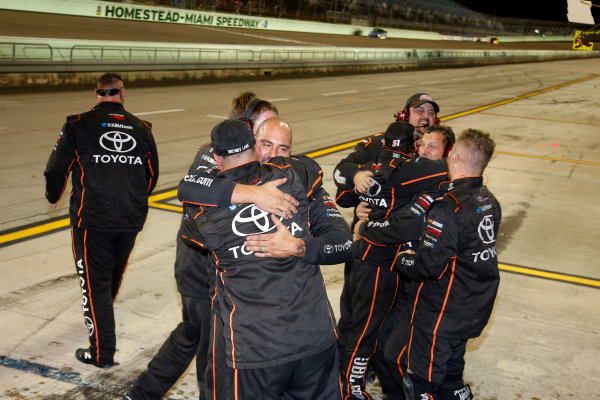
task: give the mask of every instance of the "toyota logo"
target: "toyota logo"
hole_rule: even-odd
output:
[[[381,185],[375,180],[369,177],[370,181],[370,185],[369,186],[367,195],[370,197],[374,197],[378,195],[381,191]]]
[[[99,142],[101,146],[106,150],[111,152],[122,153],[126,153],[132,150],[136,147],[136,140],[130,135],[126,133],[117,131],[110,131],[103,134],[100,138]]]
[[[239,236],[245,236],[262,233],[266,233],[274,229],[276,226],[272,223],[268,212],[262,210],[254,204],[250,204],[239,211],[232,221],[232,229],[235,234]],[[248,226],[248,223],[253,223],[253,226]],[[258,233],[254,228],[258,228]]]
[[[331,254],[333,251],[333,246],[331,245],[325,245],[324,248],[324,252],[328,254]]]
[[[92,336],[94,332],[94,325],[91,319],[92,318],[90,318],[86,316],[85,318],[85,322],[90,333],[89,332],[89,336]]]
[[[478,228],[478,232],[479,236],[483,243],[487,243],[486,244],[495,242],[494,227],[494,222],[491,215],[485,215],[481,221]]]

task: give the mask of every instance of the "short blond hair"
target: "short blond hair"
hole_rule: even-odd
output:
[[[495,150],[495,141],[491,138],[489,133],[484,132],[480,130],[469,128],[461,133],[456,142],[456,147],[461,147],[465,149],[465,155],[472,168],[480,170],[481,172],[485,169]]]

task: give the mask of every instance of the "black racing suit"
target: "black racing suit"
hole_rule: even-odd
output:
[[[200,233],[198,241],[213,251],[217,274],[216,289],[226,346],[226,363],[235,372],[231,390],[235,389],[240,398],[280,398],[283,393],[326,399],[339,397],[337,371],[330,371],[333,364],[329,362],[327,370],[313,371],[311,377],[321,376],[325,379],[308,394],[306,385],[299,384],[309,377],[301,366],[302,360],[311,359],[322,353],[327,359],[338,355],[331,351],[336,339],[335,323],[319,267],[313,263],[320,260],[326,263],[340,262],[348,257],[351,242],[347,225],[327,195],[316,194],[309,204],[312,189],[290,165],[290,159],[275,158],[263,166],[254,162],[220,172],[212,172],[206,177],[211,180],[228,179],[245,184],[261,184],[271,180],[285,177],[288,181],[279,188],[295,197],[299,202],[297,215],[283,221],[294,236],[302,238],[306,246],[306,256],[302,259],[292,256],[284,259],[257,258],[242,245],[248,235],[270,232],[275,227],[267,214],[252,204],[224,207],[200,207],[199,212],[193,215]],[[297,377],[284,382],[273,371],[291,369]],[[253,380],[258,374],[261,380]],[[279,388],[272,393],[271,387]]]
[[[184,212],[176,240],[176,257],[174,266],[177,288],[181,296],[182,308],[182,320],[172,332],[148,365],[147,369],[140,374],[127,394],[133,400],[161,399],[177,381],[192,361],[196,356],[196,372],[201,400],[205,398],[207,387],[205,379],[209,341],[211,311],[209,294],[208,273],[211,257],[209,253],[188,238],[194,234],[188,231],[189,225]],[[216,166],[213,156],[213,146],[208,142],[198,150],[188,170],[188,174],[193,174]],[[222,196],[231,196],[234,183],[224,182],[222,186]]]
[[[148,197],[156,185],[158,174],[158,156],[150,124],[139,119],[125,110],[121,103],[101,102],[88,112],[67,117],[60,136],[49,159],[44,173],[46,180],[46,197],[50,203],[57,203],[65,189],[69,173],[72,172],[72,189],[69,208],[72,231],[74,257],[82,288],[84,318],[89,331],[90,353],[97,363],[112,363],[116,345],[113,304],[137,234],[142,229],[148,210]]]
[[[416,255],[403,254],[397,260],[396,267],[405,278],[421,282],[418,289],[412,315],[410,342],[405,361],[414,384],[416,398],[420,398],[421,393],[441,393],[442,398],[452,398],[452,391],[463,387],[462,376],[464,365],[464,350],[467,339],[479,336],[488,321],[491,314],[499,283],[498,263],[495,244],[501,217],[500,205],[492,193],[482,184],[482,177],[468,177],[444,183],[447,194],[432,204],[427,214],[426,226],[423,231]]]
[[[334,181],[338,189],[343,190],[354,190],[354,184],[353,180],[356,173],[362,170],[370,168],[372,162],[380,157],[383,147],[383,143],[384,135],[380,133],[372,135],[356,144],[353,151],[338,163],[334,170]]]
[[[380,329],[398,296],[404,296],[399,290],[404,291],[398,276],[392,267],[401,242],[397,241],[390,245],[384,245],[361,237],[355,244],[350,272],[346,277],[341,299],[341,317],[339,321],[342,383],[344,384],[344,394],[353,399],[369,398],[364,389],[366,366],[375,350]],[[446,178],[445,162],[422,159],[410,160],[406,156],[376,163],[380,166],[373,179],[367,195],[359,195],[359,200],[368,202],[373,209],[369,216],[375,218],[380,215],[387,216],[409,203],[416,194],[435,188]],[[376,367],[378,374],[382,376],[382,368]]]
[[[311,230],[314,236],[318,236],[319,242],[310,240],[304,260],[313,263],[324,264],[340,263],[340,258],[349,253],[350,240],[342,246],[336,245],[340,233],[348,232],[348,228],[326,191],[321,187],[322,179],[322,169],[315,161],[305,156],[292,156],[291,162],[299,173],[306,184],[310,213]],[[179,198],[190,215],[195,215],[201,207],[211,204],[217,204],[221,206],[230,206],[229,199],[236,183],[230,180],[212,179],[199,169],[196,173],[192,173],[184,178],[180,184],[178,194]],[[224,341],[213,342],[211,334],[211,344],[209,348],[209,360],[206,381],[208,390],[207,394],[208,398],[220,399],[225,397],[228,384],[223,379],[226,370]],[[214,271],[209,276],[212,315],[219,315],[219,302],[214,300],[215,286]],[[223,325],[214,320],[210,328],[217,332],[222,332]],[[192,232],[186,231],[186,240],[193,242],[195,237]],[[323,251],[319,251],[318,247],[322,247]],[[201,158],[209,159],[208,155]],[[313,230],[313,226],[319,229]]]

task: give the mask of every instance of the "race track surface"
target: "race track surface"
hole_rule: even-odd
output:
[[[460,49],[540,50],[571,50],[572,42],[545,42],[501,43],[497,45],[486,43],[451,41],[439,41],[389,38],[384,41],[367,37],[278,31],[196,26],[155,22],[130,21],[114,19],[49,14],[0,10],[0,36],[16,36],[50,38],[163,42],[202,43],[236,45],[240,44],[249,45],[326,46],[382,48]]]

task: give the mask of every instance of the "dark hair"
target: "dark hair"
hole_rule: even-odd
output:
[[[444,148],[444,152],[447,153],[448,148],[452,147],[456,140],[455,135],[451,127],[444,125],[434,125],[427,127],[423,134],[438,132],[442,134],[444,138],[443,141]]]
[[[465,147],[468,153],[468,156],[473,163],[480,167],[482,172],[485,169],[495,150],[495,143],[488,133],[475,129],[470,128],[462,132],[457,141],[457,146],[460,142],[460,145]]]
[[[232,100],[229,110],[228,117],[230,119],[242,119],[245,115],[248,108],[253,102],[253,100],[259,100],[253,103],[254,108],[250,111],[249,120],[251,122],[259,115],[267,111],[271,111],[278,114],[277,108],[271,103],[265,100],[258,99],[255,93],[250,91],[242,92],[242,93]]]
[[[109,85],[117,81],[123,81],[120,75],[115,73],[105,73],[99,77],[97,81],[97,85]]]

